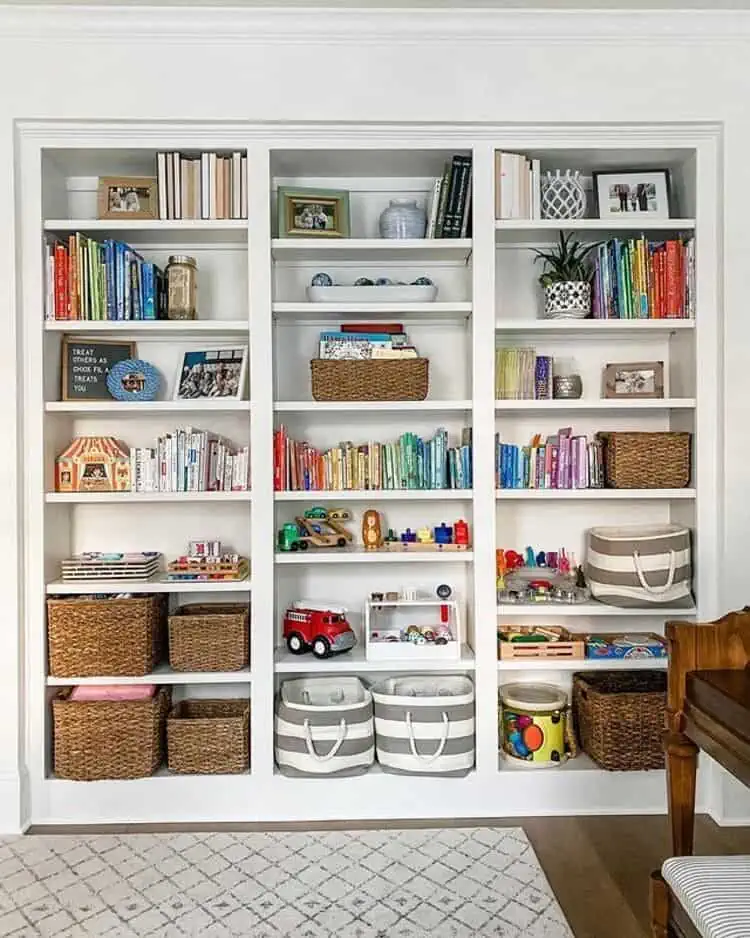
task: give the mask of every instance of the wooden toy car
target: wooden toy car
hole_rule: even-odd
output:
[[[341,522],[351,517],[348,511],[344,510],[330,512],[323,508],[315,508],[305,511],[303,516],[296,517],[294,522],[285,523],[278,532],[277,545],[280,552],[304,550],[309,546],[325,548],[334,547],[345,547],[354,537]]]

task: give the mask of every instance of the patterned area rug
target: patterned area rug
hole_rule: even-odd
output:
[[[510,828],[467,829],[193,834],[58,836],[37,836],[0,840],[0,935],[76,938],[93,935],[111,938],[279,938],[470,938],[573,938],[523,830]]]

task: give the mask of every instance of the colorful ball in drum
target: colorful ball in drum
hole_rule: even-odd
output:
[[[504,685],[500,690],[502,709],[502,747],[508,757],[530,767],[549,767],[558,765],[566,759],[565,733],[567,702],[567,692],[553,685],[537,684]]]

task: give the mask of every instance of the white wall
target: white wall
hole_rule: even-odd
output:
[[[0,429],[9,453],[17,453],[18,379],[24,364],[16,356],[14,237],[14,120],[81,119],[409,122],[595,122],[704,121],[723,124],[725,135],[724,301],[725,305],[725,501],[715,506],[725,521],[723,603],[727,609],[744,605],[750,511],[745,468],[748,456],[747,352],[750,340],[746,279],[750,249],[748,163],[750,136],[746,105],[750,92],[750,15],[746,13],[630,13],[432,12],[279,12],[117,9],[68,10],[25,7],[0,8],[0,372],[4,393]],[[18,826],[24,816],[18,803],[20,666],[18,581],[22,574],[15,465],[11,455],[5,484],[0,490],[0,550],[4,559],[0,607],[0,830]]]

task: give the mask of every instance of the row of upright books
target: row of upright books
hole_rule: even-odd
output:
[[[282,425],[274,434],[274,487],[276,491],[357,490],[397,490],[468,489],[472,487],[471,428],[464,428],[460,445],[449,447],[447,430],[439,428],[432,439],[426,440],[413,433],[403,433],[396,442],[355,444],[347,441],[326,450],[319,450],[306,442],[291,439]]]
[[[426,238],[466,238],[471,236],[472,208],[472,161],[470,156],[455,155],[450,162],[446,162],[442,177],[437,178],[434,183],[427,224]]]
[[[571,428],[564,428],[544,439],[540,434],[535,435],[527,447],[503,443],[500,438],[500,434],[496,434],[495,453],[496,487],[500,489],[583,489],[604,487],[604,449],[602,441],[597,437],[590,441],[586,435],[573,435]]]
[[[611,319],[634,319],[695,318],[695,238],[654,241],[642,236],[637,239],[624,240],[614,239],[598,246],[594,253],[595,261],[592,310],[594,318]]]
[[[495,218],[500,219],[541,219],[541,167],[539,159],[530,159],[520,154],[510,153],[497,150],[495,154]]]
[[[148,262],[128,244],[110,239],[99,242],[77,231],[66,240],[52,238],[47,240],[45,246],[46,283],[45,318],[49,320],[89,320],[94,321],[149,320],[164,318],[166,314],[166,281],[163,271],[153,263]]]
[[[342,324],[338,331],[324,331],[319,334],[319,358],[331,360],[373,360],[418,358],[417,348],[410,343],[402,324],[392,323],[374,324],[360,323]]]
[[[166,492],[249,491],[249,447],[237,449],[225,440],[207,431],[187,427],[180,428],[159,438],[155,448],[130,448],[131,490],[135,492]]]
[[[187,155],[177,152],[157,152],[157,179],[159,214],[160,219],[244,219],[248,217],[247,206],[247,156],[238,151],[227,154],[205,152],[195,155]]]
[[[538,356],[533,348],[500,347],[496,349],[496,400],[551,400],[553,396],[552,371],[553,361],[552,356]]]

